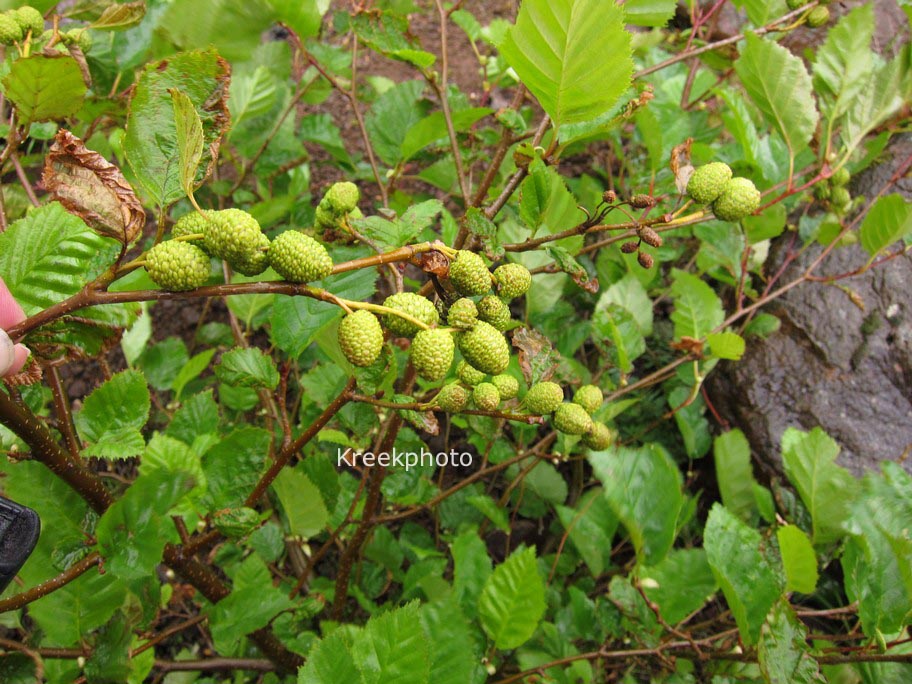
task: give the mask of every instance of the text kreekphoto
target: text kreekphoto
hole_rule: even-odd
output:
[[[416,467],[443,467],[447,466],[462,467],[471,467],[473,463],[473,454],[466,452],[460,452],[455,449],[434,453],[422,448],[421,452],[411,451],[400,451],[395,448],[390,452],[358,452],[350,448],[346,449],[338,448],[336,456],[337,466],[355,467],[359,465],[369,467],[377,466],[386,467],[401,467],[407,471]]]

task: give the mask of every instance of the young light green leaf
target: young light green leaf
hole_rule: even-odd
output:
[[[566,531],[569,539],[580,555],[594,577],[599,577],[610,563],[610,552],[614,535],[619,522],[610,507],[602,489],[597,487],[586,493],[573,508],[559,505],[555,509],[562,525]]]
[[[352,659],[351,648],[354,637],[358,632],[358,628],[346,626],[335,630],[315,644],[309,654],[306,663],[299,671],[297,684],[335,684],[339,682],[361,682],[360,675]]]
[[[191,381],[197,377],[206,369],[217,350],[213,348],[205,350],[191,357],[188,361],[181,369],[175,378],[172,385],[172,389],[174,393],[175,399],[179,399],[185,386]]]
[[[713,505],[708,517],[704,533],[704,545],[709,563],[718,581],[744,641],[748,645],[756,643],[765,619],[770,609],[782,594],[783,582],[780,570],[773,565],[763,550],[764,542],[759,532],[743,523],[719,503]]]
[[[351,648],[353,658],[361,673],[361,684],[429,684],[430,658],[430,645],[421,624],[419,603],[413,602],[370,619],[365,627],[355,638]]]
[[[786,475],[797,490],[812,519],[812,538],[815,545],[822,545],[837,541],[845,535],[843,524],[847,519],[850,507],[858,491],[858,483],[848,471],[835,463],[840,447],[818,426],[808,433],[792,428],[786,429],[781,439],[782,458]]]
[[[750,33],[746,35],[746,45],[735,65],[736,71],[747,93],[769,121],[779,132],[787,144],[792,161],[808,142],[813,134],[819,117],[813,97],[811,79],[804,66],[802,60],[774,41],[765,40]]]
[[[640,26],[659,27],[664,26],[674,15],[677,4],[675,0],[627,0],[623,5],[626,23]]]
[[[492,572],[491,560],[488,555],[486,546],[479,536],[476,528],[472,527],[463,532],[451,542],[451,553],[453,557],[454,568],[453,575],[453,593],[467,615],[471,618],[476,618],[478,597],[486,581]]]
[[[624,12],[620,5],[602,0],[526,0],[522,4],[514,26],[510,28],[500,48],[501,53],[523,82],[536,97],[557,127],[564,124],[588,121],[608,112],[629,85],[633,69],[629,34],[624,29]]]
[[[813,593],[816,587],[818,575],[816,555],[808,536],[796,525],[781,526],[776,532],[786,578],[786,591],[795,591],[807,594]]]
[[[736,333],[729,331],[718,333],[711,333],[707,335],[707,340],[710,352],[713,356],[721,359],[736,360],[740,360],[745,351],[745,342],[743,338]]]
[[[49,55],[40,53],[13,61],[8,73],[3,78],[4,93],[15,104],[20,124],[61,119],[76,114],[82,105],[83,98],[87,90],[79,65],[73,57],[59,54]]]
[[[195,204],[193,197],[196,183],[196,177],[203,150],[203,134],[202,123],[196,108],[187,95],[175,87],[167,90],[171,94],[174,112],[176,140],[178,152],[180,183],[184,192],[191,200]]]
[[[755,26],[764,26],[771,18],[779,16],[787,11],[784,0],[732,0],[732,4],[739,9],[743,8],[746,12],[749,19]]]
[[[235,386],[256,388],[275,389],[279,382],[280,378],[272,357],[256,347],[234,349],[223,354],[214,369],[217,376],[221,381]]]
[[[688,337],[700,340],[724,321],[724,312],[721,301],[712,288],[697,276],[675,268],[672,273],[673,280],[671,294],[676,308],[670,317],[674,324],[675,338]]]
[[[443,113],[438,111],[431,114],[419,120],[408,130],[401,144],[401,160],[406,161],[432,143],[446,138],[448,132],[446,123]],[[488,108],[479,107],[460,110],[452,113],[451,120],[456,133],[468,130],[478,121],[494,111]]]
[[[645,340],[633,315],[625,308],[617,304],[611,303],[602,308],[597,308],[592,320],[594,337],[605,344],[612,362],[621,372],[628,373],[633,370],[633,361],[646,351]]]
[[[836,25],[830,29],[825,42],[817,51],[813,67],[815,88],[821,96],[823,110],[830,119],[835,119],[843,114],[850,103],[871,77],[874,54],[871,49],[874,27],[874,6],[869,4],[863,4],[842,17]]]
[[[316,535],[326,526],[329,516],[321,495],[320,491],[300,468],[290,469],[285,467],[275,480],[272,486],[284,511],[290,533],[295,536],[307,539]]]
[[[246,121],[268,113],[274,105],[277,97],[277,88],[274,74],[265,66],[259,65],[254,70],[233,74],[230,89],[228,104],[232,120],[232,130],[229,137]]]
[[[734,429],[715,437],[713,448],[716,476],[723,504],[730,511],[746,522],[751,522],[756,510],[754,487],[756,483],[752,472],[749,443],[740,429]]]
[[[892,60],[875,66],[866,79],[865,85],[847,106],[842,122],[843,127],[842,136],[846,153],[850,153],[860,144],[871,130],[893,115],[903,107],[912,93],[912,74],[905,51]]]
[[[98,18],[91,23],[89,27],[96,30],[119,30],[128,28],[137,24],[142,20],[146,13],[146,4],[144,0],[137,0],[133,2],[114,3],[107,6]]]
[[[865,217],[859,232],[862,246],[873,257],[888,247],[908,236],[912,231],[912,203],[907,202],[901,194],[890,194],[877,199]]]
[[[421,605],[421,620],[428,642],[433,645],[430,652],[429,684],[480,684],[486,681],[486,673],[482,670],[479,648],[473,630],[453,596],[449,594],[444,600]]]
[[[517,550],[503,563],[496,568],[485,584],[479,599],[478,610],[482,627],[499,650],[506,650],[516,648],[529,640],[535,631],[546,607],[543,582],[538,572],[534,547]]]
[[[426,87],[424,81],[413,80],[399,83],[382,94],[373,104],[365,119],[365,123],[371,142],[379,157],[387,164],[392,166],[402,161],[402,146],[409,131],[422,120],[424,109],[421,96]]]
[[[124,152],[135,175],[153,201],[160,205],[167,205],[183,196],[182,171],[177,126],[170,90],[177,88],[188,97],[202,123],[203,137],[202,153],[194,184],[202,182],[208,174],[221,137],[227,129],[230,121],[227,105],[229,65],[213,50],[177,53],[162,62],[151,63],[145,67],[132,91],[127,119]]]
[[[675,538],[677,521],[683,502],[680,471],[665,450],[657,444],[649,444],[639,448],[618,447],[607,451],[590,454],[589,460],[598,478],[602,482],[607,500],[612,510],[628,532],[636,550],[639,561],[647,565],[657,565],[671,548]]]
[[[766,681],[770,684],[826,684],[827,680],[820,671],[818,663],[809,652],[807,641],[807,630],[787,601],[777,601],[763,626],[758,648],[758,656],[760,667]]]

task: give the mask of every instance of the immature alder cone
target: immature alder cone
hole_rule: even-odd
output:
[[[726,185],[721,195],[713,202],[712,207],[713,212],[718,219],[725,221],[738,221],[752,214],[760,205],[760,193],[751,180],[741,177],[737,177],[730,180]]]
[[[582,435],[590,431],[592,427],[592,420],[590,416],[582,406],[574,403],[563,403],[554,411],[553,422],[555,429],[566,434],[575,435]]]
[[[441,388],[435,399],[435,403],[443,411],[450,413],[461,411],[467,404],[469,396],[469,391],[457,383],[449,383]]]
[[[581,406],[591,415],[600,408],[603,402],[603,394],[600,388],[594,385],[584,385],[577,389],[574,395],[573,402]]]
[[[500,398],[505,401],[513,398],[517,396],[519,392],[519,381],[511,375],[505,374],[494,375],[490,382],[499,390]]]
[[[504,331],[510,323],[511,315],[509,307],[505,304],[501,298],[495,295],[487,295],[480,300],[477,305],[478,318],[489,323],[499,331]]]
[[[417,332],[411,346],[411,360],[418,375],[430,381],[436,381],[445,377],[453,361],[455,346],[451,332],[439,329],[430,329]]]
[[[556,383],[548,381],[544,381],[532,385],[529,389],[522,401],[522,407],[530,413],[542,415],[549,414],[555,411],[562,403],[564,398],[563,389]]]
[[[808,15],[806,20],[809,27],[815,28],[823,26],[828,23],[830,16],[829,8],[818,5],[811,10]]]
[[[614,442],[615,433],[602,422],[593,421],[592,428],[581,440],[584,445],[594,450],[599,451],[606,449]]]
[[[485,380],[486,373],[480,371],[464,360],[461,360],[457,365],[456,374],[460,381],[471,387]]]
[[[324,246],[309,236],[293,229],[282,233],[274,239],[269,251],[269,259],[273,269],[287,281],[301,283],[306,283],[324,278],[332,272],[333,265],[332,260]]]
[[[343,317],[338,329],[338,339],[341,350],[350,363],[356,366],[363,367],[370,366],[379,356],[384,341],[382,328],[376,316],[369,311],[361,309]]]
[[[439,321],[439,314],[431,301],[424,297],[415,293],[404,292],[391,295],[384,302],[384,306],[405,313],[429,326],[436,325]],[[412,337],[421,330],[419,326],[395,314],[384,314],[384,324],[394,335],[404,337]]]
[[[524,295],[530,289],[532,277],[529,271],[525,266],[515,263],[508,263],[500,266],[495,269],[493,273],[498,292],[501,297],[508,300]]]
[[[447,322],[449,326],[464,330],[470,329],[478,320],[478,310],[474,301],[468,298],[460,298],[450,305],[447,315]]]
[[[466,250],[460,250],[451,262],[449,268],[449,278],[455,289],[461,294],[468,296],[486,294],[491,288],[491,274],[481,257],[473,252]]]
[[[153,281],[164,289],[174,291],[185,291],[194,289],[204,284],[209,278],[211,266],[210,259],[199,247],[186,242],[170,240],[158,244],[148,251],[144,258],[146,270]]]
[[[481,410],[490,411],[496,410],[500,403],[501,398],[498,390],[496,386],[489,382],[482,382],[475,386],[472,393],[472,397],[476,407]]]
[[[721,195],[732,176],[731,168],[727,164],[720,162],[713,162],[699,167],[694,170],[688,182],[687,193],[694,201],[700,204],[708,204],[713,202]]]
[[[460,335],[459,347],[466,361],[477,369],[485,373],[495,375],[501,373],[509,363],[509,347],[502,333],[491,325],[483,321],[478,321],[472,329]]]

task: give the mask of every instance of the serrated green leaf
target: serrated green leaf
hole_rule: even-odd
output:
[[[477,599],[486,581],[492,572],[492,564],[485,545],[478,535],[478,531],[473,527],[463,532],[453,540],[450,547],[454,562],[453,581],[453,592],[466,614],[471,618],[475,618],[477,611]]]
[[[421,607],[421,621],[429,643],[433,645],[430,654],[429,684],[482,684],[486,679],[486,674],[481,667],[479,648],[469,623],[453,597],[450,595],[442,601],[426,604]]]
[[[170,90],[178,88],[188,97],[202,123],[203,139],[201,162],[193,182],[198,185],[207,177],[222,135],[230,124],[226,102],[229,78],[229,66],[214,50],[175,54],[162,62],[147,64],[132,91],[127,119],[124,151],[134,174],[155,203],[165,206],[184,196],[181,180],[182,168],[177,128]]]
[[[879,64],[869,73],[864,86],[847,106],[842,121],[843,128],[842,136],[846,153],[851,153],[864,139],[868,133],[903,107],[912,92],[912,71],[908,62],[908,50],[888,62]]]
[[[212,46],[226,59],[234,61],[246,60],[261,42],[261,34],[278,19],[270,0],[193,0],[193,2],[173,4],[158,17],[155,31],[164,35],[174,45],[183,50],[203,49]]]
[[[912,231],[912,203],[907,202],[901,194],[891,194],[878,198],[865,216],[859,232],[860,241],[865,250],[873,257],[888,247],[908,236]]]
[[[208,349],[197,354],[190,358],[178,373],[173,382],[172,387],[175,399],[179,399],[185,386],[191,381],[200,375],[208,366],[217,349]]]
[[[792,160],[807,144],[814,132],[819,117],[812,91],[811,79],[801,59],[774,41],[765,40],[750,33],[746,37],[746,45],[735,65],[735,69],[748,95],[785,140]]]
[[[97,255],[110,251],[106,247],[116,245],[114,241],[100,236],[90,229],[77,217],[65,211],[60,203],[53,202],[32,210],[23,218],[10,225],[6,231],[0,234],[0,275],[27,315],[32,315],[75,294],[98,270],[98,265],[92,262]]]
[[[781,447],[784,470],[791,483],[795,486],[812,519],[812,538],[815,545],[825,545],[839,540],[846,534],[843,525],[848,517],[850,507],[858,491],[858,483],[848,471],[835,463],[839,450],[839,445],[818,426],[808,433],[792,428],[786,429],[781,438]]]
[[[272,435],[268,432],[258,428],[246,427],[234,431],[206,452],[203,458],[203,468],[208,484],[206,500],[210,510],[241,507],[256,484],[264,467],[269,452]]]
[[[809,538],[800,528],[794,525],[785,525],[776,531],[786,579],[786,591],[795,591],[807,594],[813,593],[816,587],[818,575],[816,555]]]
[[[127,620],[123,612],[117,612],[105,626],[97,632],[91,655],[87,660],[85,666],[86,680],[88,684],[106,684],[110,682],[121,682],[126,681],[130,673],[130,645],[132,641],[132,626]]]
[[[228,105],[232,120],[232,130],[229,137],[246,121],[268,113],[272,108],[277,98],[277,90],[274,76],[267,67],[261,65],[250,71],[239,74],[235,73],[232,77]]]
[[[673,280],[671,292],[675,307],[670,319],[674,322],[675,339],[686,337],[701,339],[724,321],[724,311],[720,300],[711,287],[697,276],[675,268],[672,273]]]
[[[645,567],[640,571],[640,581],[647,596],[658,605],[661,613],[666,622],[675,625],[705,604],[718,589],[718,585],[707,561],[704,549],[673,549],[657,566]]]
[[[387,164],[391,166],[395,165],[403,160],[402,147],[407,134],[423,117],[425,108],[422,103],[421,96],[426,86],[423,81],[413,80],[399,83],[382,94],[373,104],[365,119],[365,124],[373,146],[379,157]]]
[[[76,114],[82,106],[83,98],[87,90],[79,65],[72,56],[57,54],[53,55],[35,54],[28,57],[16,59],[2,80],[6,96],[15,104],[19,117],[19,123],[25,124],[41,121],[57,120]]]
[[[153,572],[156,565],[161,562],[161,555],[166,543],[179,541],[172,519],[167,514],[195,484],[191,473],[181,472],[173,473],[163,469],[157,469],[136,479],[124,495],[107,510],[99,522],[96,530],[99,546],[104,556],[107,570],[126,580],[137,580]]]
[[[233,349],[223,354],[214,369],[216,375],[222,382],[239,387],[264,388],[272,390],[276,388],[280,379],[279,374],[272,357],[255,347]]]
[[[203,152],[203,133],[202,122],[193,103],[186,94],[175,88],[170,88],[169,92],[171,96],[174,110],[175,131],[178,154],[179,176],[181,187],[187,196],[192,197],[195,188],[197,172]]]
[[[429,684],[430,652],[429,644],[421,624],[419,604],[414,602],[370,619],[365,627],[355,638],[351,648],[353,658],[361,673],[361,683],[366,684]]]
[[[619,447],[589,455],[589,461],[596,475],[603,485],[605,495],[610,507],[629,534],[641,563],[652,565],[658,564],[671,548],[675,537],[677,520],[684,501],[681,492],[682,480],[680,472],[666,451],[657,444],[649,444],[638,449]]]
[[[522,4],[514,26],[509,29],[499,51],[538,100],[557,128],[561,125],[589,121],[609,111],[629,85],[633,69],[629,34],[624,29],[624,13],[622,8],[613,2],[598,0],[526,0]]]
[[[510,531],[510,523],[506,511],[502,508],[489,496],[485,494],[478,494],[466,498],[466,502],[484,515],[499,530],[506,532]]]
[[[485,584],[479,599],[478,609],[481,625],[499,650],[508,650],[520,646],[531,638],[545,610],[544,586],[538,572],[534,547],[514,551],[507,560],[496,568]]]
[[[807,643],[807,630],[795,614],[791,606],[785,601],[780,601],[774,607],[763,626],[758,648],[758,660],[765,679],[770,684],[826,684],[827,680],[820,671],[819,665],[810,653]]]
[[[675,422],[683,439],[687,456],[694,459],[703,457],[710,449],[712,442],[708,420],[704,417],[706,408],[704,399],[699,393],[693,396],[693,387],[677,386],[668,395],[668,404],[670,409],[674,411]]]
[[[724,507],[749,524],[755,515],[756,507],[754,488],[757,484],[752,471],[749,443],[740,429],[734,429],[717,436],[714,440],[713,448],[716,478]]]
[[[139,432],[148,419],[150,407],[150,394],[143,374],[137,371],[127,370],[114,376],[95,390],[86,398],[82,409],[74,418],[81,439],[91,445],[107,445],[101,452],[97,448],[90,454],[118,458],[125,458],[138,455],[146,445]]]
[[[757,642],[764,621],[772,606],[781,597],[783,584],[779,569],[773,566],[764,550],[764,542],[759,532],[743,523],[719,503],[713,505],[708,517],[704,533],[704,547],[710,564],[734,617],[744,642],[749,645]]]
[[[323,530],[330,518],[322,498],[320,491],[300,468],[290,469],[285,467],[274,481],[272,488],[278,498],[288,522],[289,533],[307,540]]]
[[[297,684],[335,684],[341,682],[361,682],[360,674],[353,661],[351,651],[354,638],[358,631],[356,628],[342,626],[317,642],[308,655],[306,664],[299,670]]]
[[[736,333],[729,331],[718,333],[711,333],[707,335],[707,341],[710,353],[715,357],[722,359],[735,360],[740,360],[745,351],[745,342],[743,338]]]
[[[873,5],[860,5],[844,16],[829,30],[825,41],[816,52],[813,66],[815,87],[821,98],[823,110],[830,119],[835,119],[845,112],[849,104],[866,84],[871,75],[874,54],[871,49],[874,27]]]

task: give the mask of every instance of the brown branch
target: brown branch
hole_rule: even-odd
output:
[[[55,577],[39,584],[27,590],[0,601],[0,613],[19,609],[47,595],[73,581],[92,568],[100,564],[102,559],[98,552],[92,552]]]
[[[84,498],[97,513],[101,514],[114,502],[113,498],[99,478],[81,463],[71,458],[55,439],[46,425],[24,405],[15,401],[4,392],[0,390],[0,421],[15,433],[29,446],[33,458],[47,467]]]
[[[210,658],[210,659],[178,661],[155,660],[155,668],[160,671],[165,672],[192,671],[246,671],[267,672],[276,671],[276,665],[269,660],[246,658]]]

